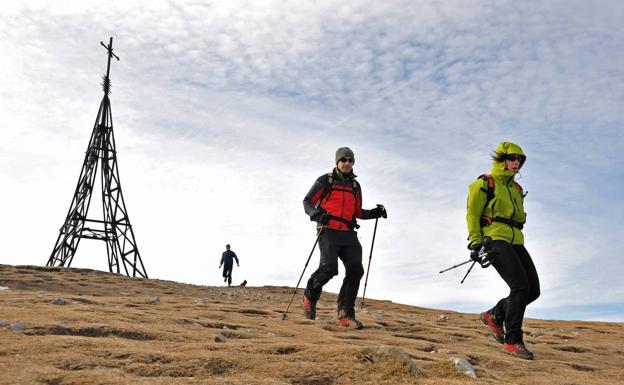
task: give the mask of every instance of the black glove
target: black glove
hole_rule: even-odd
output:
[[[318,222],[321,215],[325,214],[327,212],[321,208],[318,208],[314,214],[310,216],[310,220],[313,221]]]
[[[318,217],[317,222],[322,225],[327,225],[330,219],[331,219],[331,215],[326,212],[324,212]]]
[[[480,264],[481,258],[479,254],[481,247],[481,245],[477,245],[474,249],[471,250],[470,255],[470,259],[475,262],[479,262]]]
[[[469,249],[471,250],[470,255],[471,260],[480,264],[483,269],[489,267],[494,256],[493,252],[490,249],[491,237],[484,237],[483,244],[479,244],[469,245]]]
[[[371,210],[370,209],[371,218],[381,218],[379,217],[387,218],[387,212],[384,206],[380,204],[377,204],[377,207],[376,207]]]

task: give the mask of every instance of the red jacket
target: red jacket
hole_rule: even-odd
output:
[[[352,173],[344,180],[339,177],[335,168],[331,175],[331,185],[329,182],[329,174],[324,174],[317,178],[313,185],[303,200],[304,210],[310,217],[312,221],[317,221],[321,214],[326,212],[333,216],[338,217],[350,222],[355,223],[357,219],[370,219],[370,210],[362,210],[362,197],[360,185],[355,179],[356,176]],[[331,218],[326,227],[338,230],[350,230],[349,226],[345,223]]]

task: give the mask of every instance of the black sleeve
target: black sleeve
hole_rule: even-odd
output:
[[[371,210],[363,209],[361,209],[361,218],[362,220],[366,220],[373,219],[371,215]],[[356,198],[359,203],[359,204],[361,208],[362,200],[362,193],[361,184],[359,187],[358,195]]]
[[[309,216],[312,221],[314,221],[325,211],[319,207],[317,208],[316,206],[320,199],[323,192],[323,187],[322,178],[327,176],[323,175],[316,180],[306,195],[303,201],[303,205],[305,213]]]

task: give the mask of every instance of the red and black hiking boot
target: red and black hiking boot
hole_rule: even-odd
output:
[[[363,329],[363,324],[359,321],[356,320],[354,316],[354,311],[348,312],[341,309],[339,309],[338,312],[339,325],[345,327],[347,327],[357,329]]]
[[[316,318],[316,301],[313,301],[309,299],[304,295],[303,305],[304,311],[304,316],[308,319],[315,320]]]
[[[357,329],[363,329],[363,324],[359,321],[352,317],[346,316],[342,316],[344,317],[339,318],[339,324],[340,326],[352,328]]]
[[[480,318],[483,323],[489,328],[490,333],[495,339],[499,343],[504,344],[504,334],[502,326],[495,323],[494,319],[489,311],[487,311],[480,314]]]
[[[534,356],[532,352],[529,351],[523,343],[518,343],[512,344],[505,342],[503,346],[505,351],[509,354],[521,358],[529,360],[533,360]]]

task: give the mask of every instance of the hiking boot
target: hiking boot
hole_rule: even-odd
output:
[[[480,314],[480,318],[483,323],[489,328],[490,333],[498,343],[503,344],[504,342],[504,334],[502,326],[495,323],[494,319],[489,311],[487,311]]]
[[[523,343],[518,343],[512,344],[505,342],[503,345],[504,349],[507,353],[517,357],[529,360],[533,360],[534,356],[532,352],[529,351]]]
[[[304,311],[304,315],[307,319],[311,319],[312,320],[316,319],[316,301],[313,301],[309,299],[304,295],[303,305]]]
[[[339,325],[344,327],[348,327],[356,329],[363,329],[363,325],[359,320],[358,322],[355,318],[348,316],[344,316],[339,318]]]

